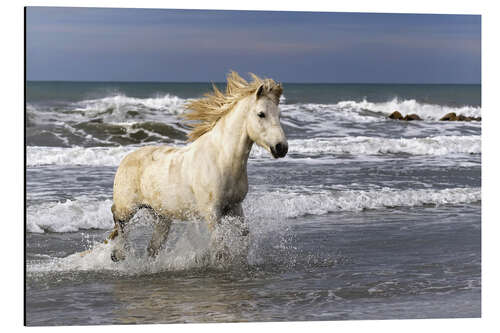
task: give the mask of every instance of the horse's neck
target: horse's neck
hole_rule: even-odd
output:
[[[246,126],[246,116],[248,113],[248,101],[242,99],[228,114],[221,118],[210,132],[210,142],[218,148],[216,150],[218,165],[227,172],[231,173],[234,178],[247,178],[246,170],[247,162],[253,143],[247,135]]]

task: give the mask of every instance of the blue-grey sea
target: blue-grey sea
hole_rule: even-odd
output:
[[[481,85],[331,84],[285,84],[281,101],[282,123],[289,142],[289,154],[283,159],[273,159],[266,151],[254,146],[248,165],[250,190],[243,204],[251,233],[243,239],[231,232],[230,221],[224,222],[232,260],[223,264],[202,259],[207,249],[207,230],[203,221],[175,221],[165,250],[153,261],[144,252],[151,229],[147,212],[134,218],[130,253],[124,262],[112,263],[107,245],[102,243],[113,226],[111,213],[113,176],[122,157],[142,145],[185,145],[187,129],[181,119],[186,101],[210,91],[210,83],[27,82],[26,111],[26,325],[60,325],[329,320],[481,317],[481,121],[447,122],[438,120],[449,112],[476,117],[481,117]],[[405,114],[417,114],[422,121],[400,121],[387,118],[395,109]]]

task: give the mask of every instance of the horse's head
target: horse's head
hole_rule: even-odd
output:
[[[247,119],[247,132],[251,140],[270,152],[276,158],[284,157],[288,151],[288,143],[280,122],[280,111],[278,105],[282,89],[281,85],[271,84],[267,82],[259,86],[254,95],[249,97],[255,101],[251,105]]]

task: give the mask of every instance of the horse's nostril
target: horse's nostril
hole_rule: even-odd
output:
[[[283,144],[279,143],[275,146],[275,148],[279,155],[280,154],[281,154],[282,149],[282,145]]]
[[[276,151],[279,157],[281,157],[285,156],[288,150],[288,146],[286,144],[278,143],[275,147],[275,151]]]

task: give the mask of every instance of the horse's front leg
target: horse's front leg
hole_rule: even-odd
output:
[[[223,210],[215,208],[209,209],[205,215],[205,219],[209,227],[209,231],[213,234],[216,228],[221,222],[222,218],[227,217],[231,217],[235,219],[235,223],[233,223],[239,227],[242,236],[246,236],[249,232],[248,228],[241,203],[237,203],[239,204],[232,205]]]
[[[221,210],[217,207],[211,207],[205,211],[202,215],[204,218],[208,226],[209,232],[213,235],[217,226],[219,225],[221,220],[222,214]]]
[[[216,207],[212,207],[206,211],[204,215],[206,221],[211,235],[211,242],[210,246],[212,250],[216,260],[220,262],[226,262],[230,257],[230,252],[228,247],[224,244],[223,233],[217,232],[216,228],[220,225],[222,216],[223,216],[222,211]]]
[[[247,222],[245,218],[241,202],[232,206],[228,209],[227,215],[236,218],[235,224],[239,229],[241,236],[246,236],[249,234],[249,230]]]

